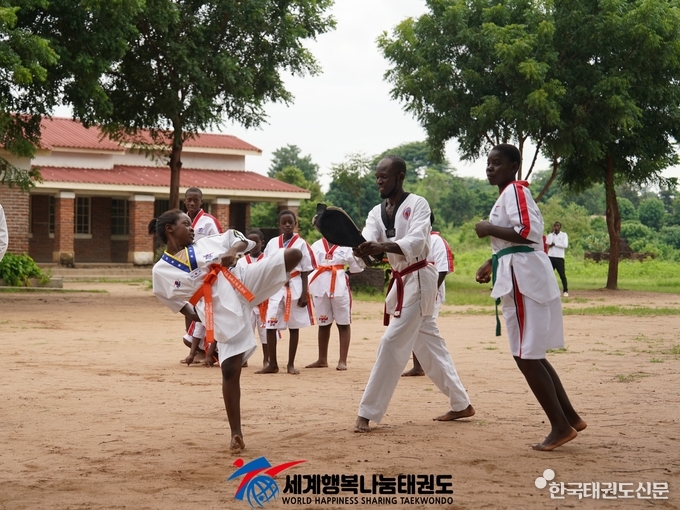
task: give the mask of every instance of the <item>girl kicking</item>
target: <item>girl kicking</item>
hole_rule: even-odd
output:
[[[252,332],[249,328],[251,308],[275,293],[288,278],[287,272],[298,264],[302,256],[299,250],[282,250],[266,260],[235,270],[236,275],[226,269],[234,264],[237,255],[251,249],[255,245],[236,230],[229,230],[223,234],[205,237],[195,242],[190,216],[177,209],[166,212],[149,223],[149,233],[157,235],[168,247],[153,269],[153,291],[160,301],[174,312],[179,312],[193,320],[201,321],[206,326],[206,343],[217,341],[219,360],[223,378],[223,396],[231,433],[230,449],[239,450],[245,447],[241,428],[240,405],[240,376],[242,363],[257,349]]]
[[[308,244],[299,235],[294,233],[297,222],[296,216],[291,210],[284,210],[279,213],[277,222],[281,235],[270,240],[264,251],[265,258],[271,257],[278,252],[286,248],[296,248],[303,254],[299,263],[290,274],[290,281],[269,299],[266,318],[267,336],[267,345],[269,360],[268,365],[256,373],[264,374],[269,373],[277,373],[279,369],[277,358],[277,331],[289,329],[290,333],[287,372],[291,374],[299,374],[294,364],[299,338],[299,329],[311,326],[314,322],[308,291],[308,276],[311,271],[316,268],[314,257]]]
[[[476,273],[476,280],[480,283],[494,282],[491,297],[502,300],[502,310],[508,333],[512,355],[551,424],[551,431],[542,443],[533,446],[534,450],[550,451],[575,438],[578,432],[586,428],[586,424],[573,408],[557,374],[546,358],[546,350],[564,347],[562,315],[560,293],[548,258],[542,248],[543,218],[531,195],[526,181],[516,181],[515,176],[521,165],[521,154],[515,146],[500,143],[488,155],[486,173],[489,183],[499,187],[499,197],[493,207],[489,220],[476,223],[475,230],[479,238],[490,237],[494,257],[485,262]],[[496,335],[500,335],[500,326],[498,322]]]

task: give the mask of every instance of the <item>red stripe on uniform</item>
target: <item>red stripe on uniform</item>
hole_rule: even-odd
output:
[[[526,197],[524,194],[526,188],[522,185],[518,183],[513,183],[513,187],[516,196],[522,229],[519,233],[523,238],[528,238],[531,228]]]
[[[513,284],[513,298],[515,302],[516,316],[518,321],[520,342],[519,357],[522,358],[522,348],[523,336],[525,325],[525,309],[523,296],[519,290],[515,276],[513,271],[511,270],[512,274]]]
[[[316,259],[312,250],[309,244],[305,242],[305,244],[308,250],[310,257],[313,269],[318,269],[318,263],[317,265]]]
[[[210,217],[214,222],[216,226],[218,231],[220,234],[224,233],[224,232],[217,218],[211,215],[206,213],[206,216]]]

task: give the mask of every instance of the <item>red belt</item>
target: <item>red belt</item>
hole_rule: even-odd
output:
[[[392,272],[392,277],[389,284],[387,292],[388,296],[394,283],[396,282],[397,290],[397,304],[393,315],[397,318],[400,317],[403,305],[404,291],[404,286],[403,277],[414,272],[426,267],[430,263],[426,260],[422,260],[411,265],[399,272],[393,269]],[[389,326],[390,317],[387,311],[386,305],[385,303],[384,312],[384,325]]]
[[[214,342],[214,316],[212,294],[212,286],[217,280],[219,273],[222,273],[235,290],[242,294],[248,302],[253,301],[254,296],[244,284],[224,266],[214,264],[210,266],[210,272],[206,275],[200,288],[194,293],[189,302],[194,306],[203,298],[205,302],[205,321],[206,335],[205,340],[206,344]]]
[[[338,265],[322,265],[318,267],[316,272],[309,282],[310,285],[321,273],[330,271],[332,272],[331,277],[330,290],[329,297],[333,297],[334,295],[337,273],[340,270],[344,270],[345,267],[343,263]]]

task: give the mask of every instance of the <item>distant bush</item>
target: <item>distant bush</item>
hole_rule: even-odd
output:
[[[638,213],[636,209],[634,204],[627,198],[619,197],[617,200],[620,215],[622,221],[638,221]]]
[[[18,255],[7,253],[0,263],[0,278],[4,280],[9,286],[28,286],[30,278],[36,278],[40,280],[40,283],[47,283],[50,279],[50,272],[44,272],[37,266],[32,258],[26,254]]]

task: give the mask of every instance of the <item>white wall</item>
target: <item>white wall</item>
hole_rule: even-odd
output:
[[[51,166],[56,167],[79,168],[112,169],[114,162],[114,158],[112,154],[94,154],[70,152],[52,152],[49,154],[37,154],[33,159],[32,164],[38,166]]]

